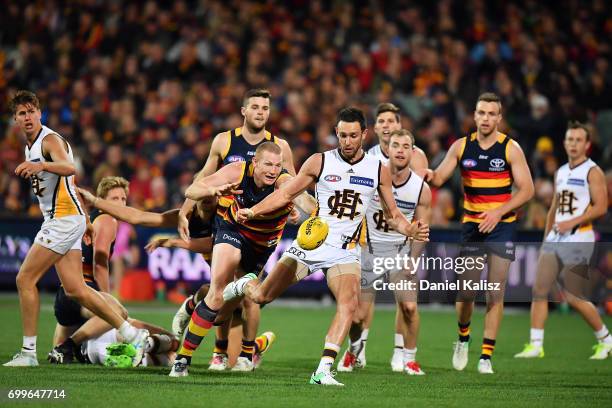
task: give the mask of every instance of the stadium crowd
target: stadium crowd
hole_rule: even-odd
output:
[[[23,159],[23,145],[7,109],[7,102],[16,89],[32,89],[42,101],[44,123],[68,139],[77,152],[79,184],[91,188],[105,175],[120,175],[129,179],[131,205],[152,210],[175,208],[183,201],[183,191],[207,157],[215,133],[242,125],[239,108],[242,96],[248,88],[265,87],[273,93],[269,130],[290,141],[297,168],[309,154],[336,146],[332,127],[337,110],[353,104],[369,112],[370,125],[376,104],[390,100],[402,108],[404,127],[413,130],[418,144],[428,155],[432,168],[439,164],[451,143],[474,129],[472,110],[478,94],[489,89],[499,94],[504,102],[503,130],[520,143],[529,161],[538,192],[521,217],[526,227],[542,228],[552,196],[553,172],[566,161],[562,145],[566,123],[573,118],[592,125],[592,158],[607,172],[608,190],[612,195],[612,83],[612,11],[605,0],[520,1],[488,2],[482,0],[437,2],[391,1],[324,2],[319,0],[267,1],[146,1],[134,2],[84,0],[75,2],[8,2],[0,16],[0,129],[0,213],[37,214],[28,183],[14,176],[14,169]],[[462,195],[458,175],[434,194],[434,225],[445,225],[459,218],[458,203]]]

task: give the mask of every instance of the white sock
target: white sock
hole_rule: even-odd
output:
[[[329,373],[334,362],[336,360],[330,356],[323,356],[320,361],[318,368],[317,367],[316,373],[323,372]],[[325,349],[329,349],[334,351],[338,353],[340,349],[340,346],[335,344],[326,342],[325,345]]]
[[[124,338],[126,342],[132,342],[138,334],[138,330],[136,328],[126,321],[124,321],[118,330],[119,334]]]
[[[403,335],[398,333],[395,333],[394,338],[394,347],[396,348],[403,349],[404,342]]]
[[[539,329],[531,328],[530,331],[530,343],[535,346],[539,347],[543,347],[544,333],[544,329]]]
[[[370,329],[365,329],[362,331],[361,340],[364,342],[366,342],[368,338],[369,330]]]
[[[36,350],[37,336],[23,336],[22,351],[25,352],[29,352],[36,353]]]
[[[609,332],[605,324],[604,324],[600,330],[594,332],[594,334],[598,341],[604,343],[611,344],[612,342],[612,337]]]
[[[404,364],[411,362],[416,361],[416,355],[417,349],[416,347],[413,349],[408,349],[404,348],[403,350]]]

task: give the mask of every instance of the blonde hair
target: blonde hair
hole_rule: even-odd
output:
[[[96,195],[102,199],[106,198],[110,190],[117,188],[123,188],[127,196],[129,192],[129,182],[125,178],[116,176],[108,176],[103,178],[97,186]]]

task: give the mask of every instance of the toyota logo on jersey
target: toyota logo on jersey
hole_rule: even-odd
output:
[[[504,166],[505,165],[505,161],[504,160],[499,158],[494,158],[496,159],[492,159],[490,162],[491,167],[498,169]]]

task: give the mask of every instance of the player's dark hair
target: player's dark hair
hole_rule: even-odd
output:
[[[581,122],[573,120],[569,121],[567,126],[567,130],[576,129],[583,129],[586,135],[586,141],[590,141],[590,132],[589,127],[585,124]]]
[[[337,116],[336,125],[341,121],[350,123],[351,122],[359,122],[361,130],[362,132],[367,128],[366,119],[364,113],[360,109],[353,107],[347,107],[349,108],[344,108],[340,110]]]
[[[16,114],[17,107],[20,105],[25,105],[29,104],[40,110],[40,103],[36,95],[32,92],[25,90],[18,90],[15,94],[9,103],[9,108],[12,115]]]
[[[480,95],[477,100],[477,103],[482,101],[483,102],[494,102],[498,104],[499,108],[499,112],[501,113],[502,107],[501,100],[498,95],[492,92],[485,92]]]
[[[387,103],[382,103],[377,106],[376,109],[375,116],[377,119],[379,115],[386,112],[391,112],[396,115],[395,116],[397,121],[400,122],[400,109],[396,105],[392,103],[386,102]]]
[[[261,97],[269,99],[271,99],[271,94],[269,90],[262,88],[254,88],[256,89],[251,89],[246,92],[243,98],[243,105],[245,108],[248,104],[249,99],[253,97]]]
[[[405,129],[398,129],[400,130],[395,130],[391,132],[390,136],[390,140],[395,136],[408,136],[411,140],[412,147],[414,148],[415,142],[415,138],[413,134],[409,130]]]

